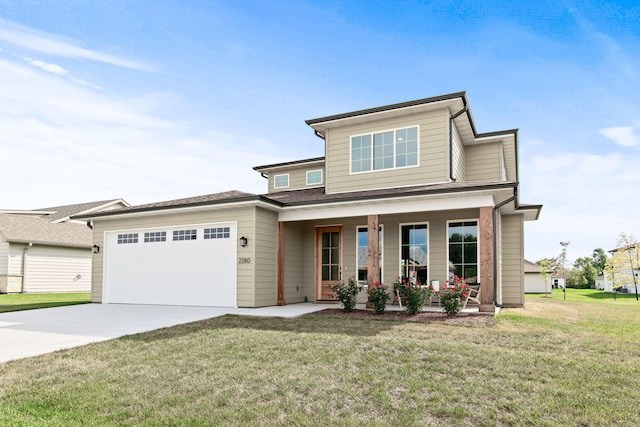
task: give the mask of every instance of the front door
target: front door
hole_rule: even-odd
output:
[[[340,226],[325,227],[317,228],[316,235],[316,300],[325,301],[335,301],[336,299],[332,294],[331,286],[335,283],[341,280],[342,264],[342,235]]]

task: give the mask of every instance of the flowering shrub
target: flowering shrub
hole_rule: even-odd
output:
[[[331,286],[331,290],[336,294],[331,297],[337,298],[343,305],[344,311],[349,312],[353,311],[355,307],[358,293],[364,289],[363,286],[358,283],[352,276],[345,285],[344,281],[337,282]]]
[[[440,291],[439,295],[441,304],[448,316],[456,316],[459,312],[461,308],[460,306],[463,299],[466,298],[469,292],[469,287],[464,281],[464,279],[454,275],[453,281],[447,281],[445,286]]]
[[[381,283],[376,282],[373,288],[368,291],[368,295],[369,301],[373,306],[375,312],[379,314],[384,312],[386,308],[386,304],[390,297],[387,291],[388,287]]]
[[[400,296],[405,307],[405,312],[408,314],[413,315],[422,310],[427,299],[431,296],[432,288],[429,286],[425,286],[419,283],[415,278],[415,273],[412,273],[409,280],[403,279],[399,276],[394,284],[394,288],[399,290]]]

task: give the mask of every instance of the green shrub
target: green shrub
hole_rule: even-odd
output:
[[[386,302],[390,299],[390,295],[387,293],[388,287],[383,284],[376,282],[373,288],[368,291],[368,300],[373,306],[374,311],[379,314],[384,312],[386,308]]]
[[[362,291],[365,288],[361,285],[353,277],[348,279],[346,285],[343,281],[337,282],[331,286],[331,290],[336,294],[331,297],[337,298],[342,304],[345,312],[351,312],[355,307],[358,293]]]

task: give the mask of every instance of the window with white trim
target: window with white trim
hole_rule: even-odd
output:
[[[215,228],[204,228],[204,239],[217,239],[230,238],[230,227],[219,227]]]
[[[357,227],[357,276],[359,281],[367,281],[368,277],[368,227],[363,226],[361,227]],[[382,271],[383,263],[383,228],[381,224],[379,227],[379,248],[380,252],[379,257],[379,268],[380,266],[379,274],[380,282],[383,282],[383,275]]]
[[[162,242],[166,241],[166,233],[167,232],[164,231],[160,232],[145,232],[144,235],[144,241],[145,243],[154,242]]]
[[[423,284],[428,283],[428,225],[424,223],[420,224],[408,224],[400,226],[400,231],[401,243],[400,241],[401,277],[408,279],[414,279]]]
[[[322,184],[322,170],[315,170],[313,171],[307,171],[306,174],[306,184],[309,185]]]
[[[120,244],[129,244],[138,243],[138,233],[129,233],[125,234],[118,234],[117,239],[117,243]]]
[[[288,188],[289,186],[289,174],[281,174],[279,175],[275,175],[274,178],[274,188]]]
[[[409,167],[418,165],[418,126],[413,127],[404,128],[369,134],[360,135],[351,137],[351,173],[356,173],[388,169]]]
[[[468,283],[475,283],[479,282],[478,277],[479,272],[478,267],[478,221],[457,221],[448,223],[448,236],[449,278],[451,279],[455,275],[464,279]]]
[[[175,241],[196,240],[197,236],[197,230],[195,229],[191,229],[187,230],[177,230],[173,231],[173,241]]]

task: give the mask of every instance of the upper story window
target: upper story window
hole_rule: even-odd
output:
[[[406,128],[398,129],[376,133],[360,135],[351,137],[351,173],[367,172],[368,171],[408,167],[418,165],[418,126]]]
[[[314,170],[312,171],[307,171],[306,174],[306,185],[322,184],[322,170]]]
[[[274,178],[274,188],[288,188],[289,186],[289,174],[281,174],[279,175],[275,175]]]

